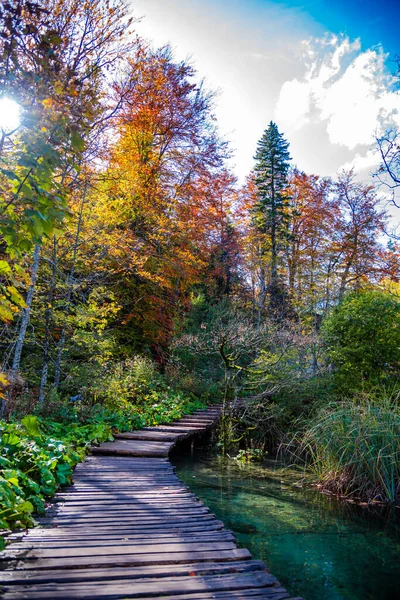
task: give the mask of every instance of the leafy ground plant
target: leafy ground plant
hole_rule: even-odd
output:
[[[112,439],[110,425],[95,423],[83,426],[76,424],[58,424],[39,420],[36,416],[28,415],[19,423],[0,423],[1,438],[0,447],[0,528],[21,527],[33,525],[32,513],[44,511],[45,498],[51,496],[59,486],[69,484],[74,466],[83,459],[90,444]]]

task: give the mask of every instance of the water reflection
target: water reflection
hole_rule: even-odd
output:
[[[173,458],[179,475],[225,524],[236,533],[239,544],[249,549],[254,557],[265,560],[273,573],[293,595],[302,595],[308,600],[400,600],[400,523],[398,512],[379,509],[370,510],[325,496],[318,491],[302,484],[303,474],[300,470],[283,468],[272,459],[262,466],[242,466],[200,450],[193,457],[178,455]]]

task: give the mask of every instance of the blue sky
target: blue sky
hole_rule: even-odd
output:
[[[296,8],[312,18],[325,29],[337,33],[344,33],[353,39],[360,36],[363,46],[368,47],[383,44],[386,51],[394,55],[400,54],[400,44],[398,32],[398,25],[400,14],[400,2],[393,0],[307,0],[293,0],[289,2],[278,3]],[[258,4],[265,4],[262,0]]]
[[[342,168],[354,167],[365,178],[375,167],[377,158],[373,150],[374,134],[389,124],[400,125],[400,98],[395,89],[392,74],[396,67],[389,61],[400,49],[397,31],[400,14],[400,2],[348,0],[292,0],[287,2],[264,0],[130,0],[135,15],[144,17],[137,25],[138,33],[152,40],[156,46],[170,42],[178,59],[189,57],[211,88],[220,90],[216,112],[221,130],[231,141],[235,152],[232,165],[241,181],[252,167],[256,144],[271,119],[275,121],[290,143],[294,163],[303,170],[321,175],[334,175]]]

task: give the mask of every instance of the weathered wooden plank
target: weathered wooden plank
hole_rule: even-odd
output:
[[[147,504],[143,502],[129,503],[129,497],[127,502],[125,499],[118,503],[111,506],[108,504],[96,505],[93,511],[101,511],[101,512],[113,510],[113,506],[123,510],[128,510],[132,511],[139,510],[167,510],[171,507],[171,510],[182,508],[183,510],[199,508],[205,508],[203,504],[195,498],[181,499],[176,503],[172,502],[156,502]],[[68,510],[72,512],[83,512],[88,511],[91,505],[93,508],[93,504],[82,502],[73,504],[68,502],[58,502],[53,504],[51,509],[50,507],[47,512],[62,511]]]
[[[117,514],[121,516],[134,515],[142,515],[147,513],[164,515],[164,517],[171,514],[204,513],[209,513],[209,509],[203,505],[193,502],[180,505],[170,505],[166,504],[162,506],[145,507],[120,504],[115,504],[114,507],[110,506],[97,506],[89,511],[87,507],[82,507],[76,506],[72,507],[67,504],[57,504],[56,508],[50,509],[46,512],[46,517],[53,517],[70,515],[77,518],[84,516],[92,517],[98,514],[104,515]]]
[[[93,454],[102,455],[113,454],[111,455],[132,456],[149,456],[153,457],[164,456],[168,456],[168,454],[174,443],[169,443],[168,448],[160,446],[157,448],[146,448],[144,442],[139,442],[135,445],[133,445],[134,441],[131,441],[132,447],[124,444],[125,440],[120,440],[115,442],[107,442],[98,447],[92,448]],[[157,442],[153,442],[154,445]]]
[[[160,544],[150,540],[147,544],[134,544],[134,542],[127,544],[109,545],[96,547],[96,556],[110,556],[140,554],[165,553],[178,553],[182,552],[189,553],[194,552],[219,551],[223,551],[235,549],[235,544],[231,541],[189,542],[184,541],[179,543],[171,542]],[[54,558],[85,557],[93,555],[93,547],[72,546],[60,548],[49,548],[37,547],[31,550],[28,546],[23,548],[16,548],[11,547],[7,552],[7,561],[11,558],[21,560],[26,560]],[[0,561],[3,559],[0,552]]]
[[[122,523],[120,526],[106,527],[91,526],[86,528],[79,528],[79,531],[71,532],[71,528],[64,528],[60,526],[34,529],[36,531],[44,531],[43,535],[49,536],[54,535],[70,535],[82,536],[88,534],[93,535],[120,534],[121,536],[125,534],[128,535],[143,532],[143,536],[158,531],[159,533],[166,532],[196,531],[215,530],[223,529],[224,525],[220,520],[206,522],[174,525],[171,525],[167,522],[163,524],[151,525],[146,525],[142,526],[138,525],[126,527]]]
[[[207,429],[211,427],[213,425],[214,421],[215,420],[209,419],[196,419],[182,418],[170,424],[173,428],[176,425],[189,425],[192,427],[198,427],[199,430]]]
[[[14,558],[2,561],[4,569],[16,569],[34,570],[49,569],[65,569],[106,566],[106,567],[151,565],[168,564],[181,564],[193,562],[208,562],[212,561],[221,562],[228,562],[251,559],[251,555],[247,549],[236,549],[227,550],[196,552],[178,552],[141,554],[141,553],[127,555],[97,556],[96,555],[81,557],[78,565],[75,557],[53,558],[30,560],[23,560]]]
[[[160,517],[128,518],[124,519],[123,526],[134,529],[141,528],[150,528],[156,526],[171,526],[182,527],[193,524],[204,524],[216,520],[214,515],[202,515],[200,516],[190,516],[182,518],[176,517],[169,519],[167,523],[165,518]],[[121,519],[116,519],[108,518],[106,519],[94,519],[89,522],[81,521],[77,522],[74,520],[62,520],[60,519],[54,520],[54,526],[61,526],[67,528],[72,528],[76,527],[76,529],[92,527],[100,527],[103,529],[115,527],[119,527],[121,523]],[[45,524],[46,520],[39,521]]]
[[[84,512],[77,513],[73,512],[58,512],[55,514],[49,514],[48,517],[54,518],[56,522],[60,523],[64,520],[68,520],[75,519],[79,522],[84,519],[90,519],[89,524],[94,520],[98,521],[100,519],[108,520],[109,518],[128,519],[136,519],[146,517],[154,518],[155,517],[164,519],[180,517],[184,518],[189,517],[191,518],[200,515],[210,514],[208,508],[200,509],[182,509],[180,512],[177,508],[175,511],[167,510],[141,511],[122,511],[117,508],[114,511],[110,510],[102,512],[98,511],[88,514]]]
[[[90,548],[120,546],[126,547],[132,545],[145,545],[156,544],[160,546],[173,543],[182,544],[214,543],[215,542],[234,542],[235,538],[232,534],[221,532],[220,533],[212,532],[207,535],[199,536],[177,536],[162,539],[158,536],[149,536],[145,539],[138,537],[132,537],[125,539],[120,537],[109,540],[91,540],[87,541],[77,540],[63,540],[58,538],[43,541],[35,539],[13,544],[10,552],[25,550],[43,549],[82,548]],[[12,555],[7,551],[7,557]]]
[[[67,530],[56,528],[56,530],[52,529],[41,530],[44,534],[35,534],[35,529],[19,535],[14,535],[12,544],[27,543],[43,543],[47,544],[58,543],[91,543],[104,542],[117,540],[123,542],[133,540],[146,542],[149,539],[158,539],[161,544],[165,540],[175,539],[179,541],[185,539],[198,539],[207,537],[218,540],[225,537],[234,539],[235,535],[228,529],[218,530],[193,532],[191,531],[179,533],[166,531],[157,531],[149,532],[145,538],[141,533],[133,533],[128,536],[118,533],[104,533],[100,530],[99,532],[94,531],[90,534],[74,534]]]
[[[265,569],[265,564],[261,561],[250,560],[246,561],[223,563],[194,563],[179,565],[165,565],[117,568],[113,567],[101,569],[53,570],[49,572],[32,570],[26,571],[0,571],[0,584],[10,583],[14,585],[30,583],[42,583],[57,582],[66,583],[76,581],[97,581],[119,579],[128,579],[133,580],[148,577],[156,578],[175,577],[182,575],[201,576],[213,574],[236,573],[251,572]]]
[[[110,495],[119,496],[123,499],[132,494],[143,495],[143,494],[150,495],[152,488],[154,491],[154,496],[184,494],[194,496],[196,495],[186,486],[179,486],[171,484],[165,485],[150,484],[118,488],[118,479],[107,487],[94,489],[87,488],[77,489],[69,489],[58,492],[55,498],[58,499],[74,497],[83,498],[89,497],[110,496]]]
[[[249,573],[242,573],[234,575],[228,574],[223,574],[216,577],[206,575],[201,577],[191,576],[183,576],[161,581],[159,579],[147,578],[146,581],[137,580],[134,586],[123,580],[78,583],[72,582],[67,585],[61,584],[43,584],[39,586],[19,587],[13,592],[27,598],[103,598],[116,598],[160,597],[169,594],[181,594],[185,592],[195,593],[221,591],[235,591],[249,589],[270,587],[276,584],[276,579],[268,573],[260,571]],[[7,592],[13,593],[12,587],[5,586],[3,597],[7,598]]]
[[[140,430],[132,432],[127,432],[119,434],[114,435],[114,439],[140,440],[163,441],[178,441],[181,436],[174,433],[163,432],[159,430],[151,431],[147,431]]]
[[[184,425],[178,426],[173,426],[171,423],[170,425],[166,425],[154,427],[149,427],[143,428],[143,431],[157,431],[172,432],[187,433],[188,437],[198,432],[198,428],[187,425],[183,426]]]
[[[183,593],[171,595],[158,595],[157,598],[164,600],[285,600],[289,598],[289,594],[282,588],[276,588],[273,587],[265,589],[260,588],[240,590],[234,590],[227,592],[218,592],[218,591],[195,593]],[[21,592],[17,592],[4,594],[5,600],[21,600],[25,598],[34,600],[32,596],[25,595]],[[144,595],[136,598],[135,600],[148,600],[150,597],[154,598],[155,596]],[[65,596],[51,596],[58,600],[65,600]],[[125,593],[123,598],[130,598]],[[300,598],[297,599],[293,598],[290,600],[303,600]]]
[[[137,496],[129,495],[118,499],[119,504],[132,505],[144,504],[142,506],[161,505],[171,503],[189,502],[192,500],[196,501],[196,497],[192,495],[174,494],[166,496]],[[70,498],[64,497],[57,502],[55,502],[56,505],[60,504],[64,504],[68,501],[71,505],[82,506],[97,502],[100,505],[108,505],[113,502],[113,498],[105,496],[101,497],[94,495],[84,498],[80,498],[76,496],[71,496]],[[115,498],[114,503],[117,501]]]

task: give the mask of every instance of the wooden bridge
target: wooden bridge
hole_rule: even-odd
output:
[[[180,440],[202,434],[220,418],[220,408],[212,407],[165,426],[157,426],[115,436],[117,441],[103,444],[75,470],[73,484],[56,496],[54,505],[39,522],[39,526],[24,533],[11,536],[13,541],[0,556],[0,575],[1,595],[4,600],[73,599],[138,599],[159,598],[165,600],[263,600],[282,600],[290,597],[261,561],[253,560],[248,550],[236,547],[234,536],[177,477],[168,459],[171,448]]]

